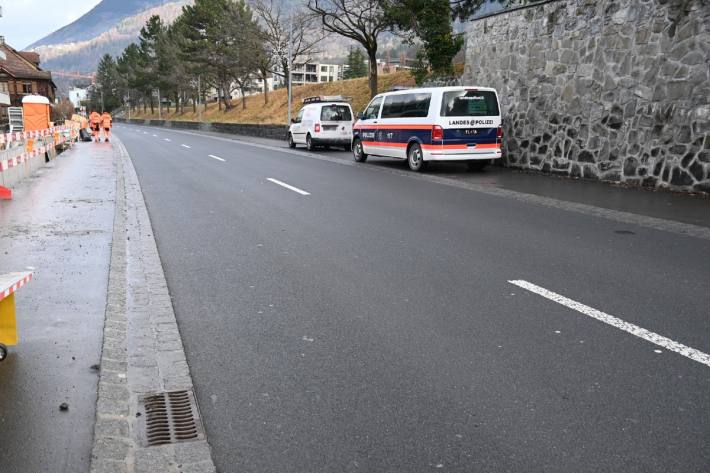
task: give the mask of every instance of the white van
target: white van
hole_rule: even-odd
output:
[[[429,161],[466,161],[471,170],[482,170],[491,160],[501,158],[502,131],[499,101],[494,88],[467,86],[463,87],[443,87],[408,89],[380,94],[373,98],[363,113],[359,113],[353,132],[353,153],[355,161],[362,162],[370,155],[406,159],[410,168],[415,171],[423,171]]]
[[[311,97],[304,100],[304,105],[290,125],[287,139],[290,148],[295,148],[297,144],[305,144],[308,150],[312,150],[320,146],[341,146],[349,151],[352,142],[353,122],[353,114],[352,109],[346,97],[320,96],[318,97]]]

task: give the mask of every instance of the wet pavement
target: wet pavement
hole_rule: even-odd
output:
[[[111,144],[79,143],[14,189],[14,201],[0,201],[0,274],[35,267],[33,280],[16,294],[20,344],[10,348],[9,358],[0,364],[0,430],[3,438],[0,453],[0,468],[3,473],[58,472],[88,472],[94,424],[98,376],[95,365],[100,361],[114,211],[115,175]],[[59,405],[68,403],[68,411],[60,411]]]
[[[656,190],[590,180],[577,179],[497,166],[489,166],[482,172],[469,172],[465,164],[455,163],[430,163],[425,175],[440,177],[480,185],[593,206],[706,227],[710,227],[710,196],[706,195],[673,192],[664,189]],[[287,141],[200,131],[198,134],[272,146],[288,150]],[[399,170],[408,170],[405,162],[385,158],[369,157],[366,164],[388,169]],[[342,160],[352,161],[351,153],[340,149],[317,149],[316,154]],[[171,130],[173,132],[189,134],[199,132],[183,132]],[[307,152],[299,146],[298,151]]]

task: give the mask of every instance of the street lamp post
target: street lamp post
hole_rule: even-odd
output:
[[[287,126],[290,126],[292,119],[292,56],[292,37],[293,23],[292,18],[289,21],[288,48],[288,74],[287,78],[288,96],[288,121]]]

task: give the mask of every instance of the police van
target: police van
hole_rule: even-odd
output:
[[[317,96],[304,99],[304,105],[290,125],[287,139],[290,148],[295,148],[297,144],[305,144],[308,150],[313,150],[321,146],[341,146],[349,151],[352,142],[353,114],[348,98],[340,96]]]
[[[414,171],[423,171],[430,161],[465,161],[471,170],[481,170],[493,160],[501,158],[502,136],[500,107],[496,91],[491,87],[443,87],[408,89],[384,93],[374,97],[363,112],[358,113],[358,121],[354,124],[352,145],[354,160],[364,162],[369,155],[407,160],[409,167]]]

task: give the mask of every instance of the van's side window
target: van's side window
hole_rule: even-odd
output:
[[[428,116],[430,101],[431,103],[431,93],[413,93],[411,94],[401,94],[391,95],[386,97],[384,103],[381,116],[383,118],[424,118]]]
[[[365,120],[378,118],[379,109],[382,102],[382,97],[375,97],[370,103],[366,109],[364,115]]]
[[[467,90],[450,91],[443,94],[441,116],[454,117],[483,116],[499,116],[499,110],[496,95],[493,91],[482,91],[471,89]]]
[[[301,109],[297,115],[295,119],[295,123],[301,123],[304,112],[305,109]]]

